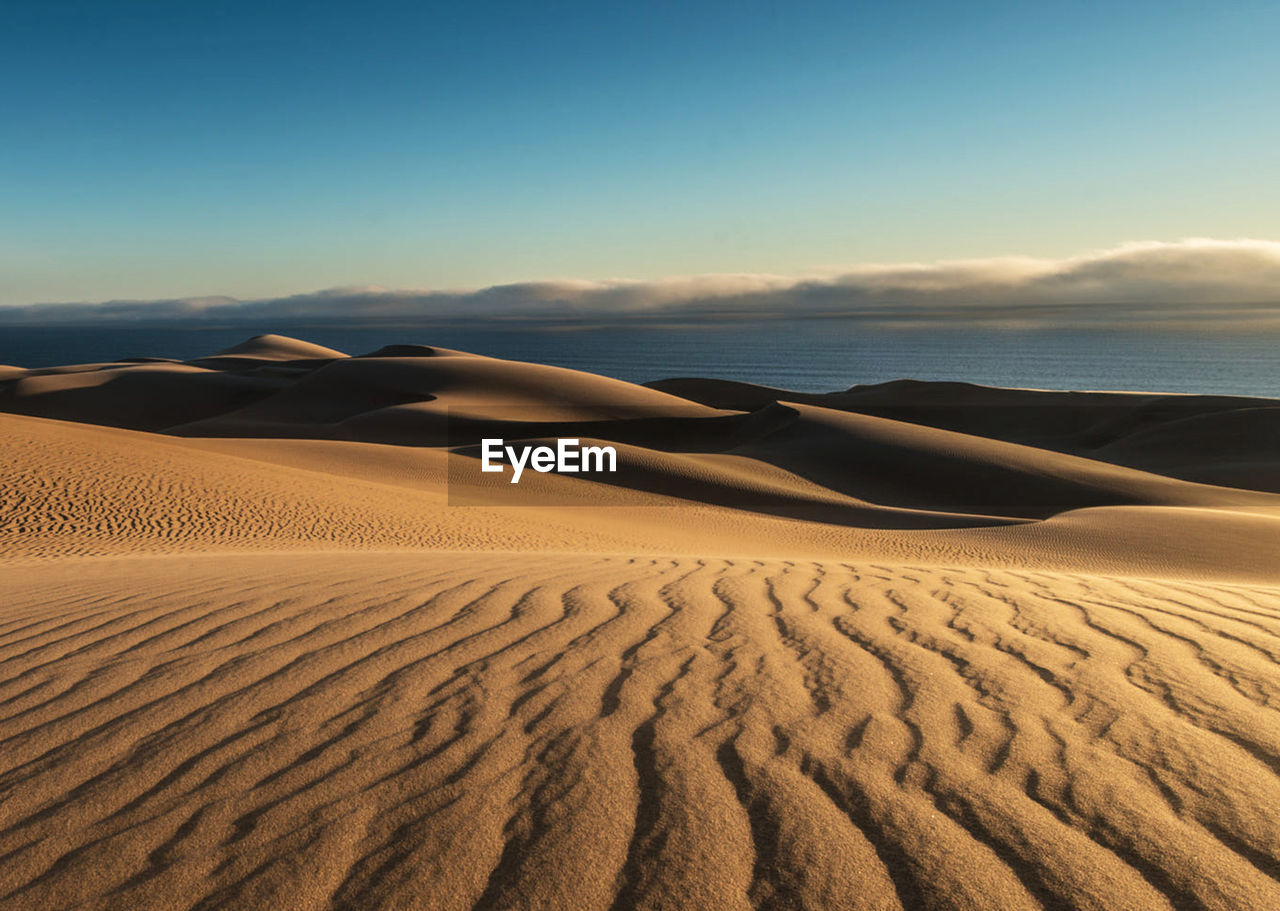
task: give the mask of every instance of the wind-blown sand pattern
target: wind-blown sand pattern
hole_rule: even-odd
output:
[[[0,448],[0,908],[525,908],[1244,909],[1280,907],[1280,523],[1277,450],[1265,444],[1277,405],[1258,400],[1089,393],[1055,416],[1047,393],[897,383],[819,397],[689,379],[646,387],[467,355],[395,352],[336,380],[322,372],[350,360],[293,340],[269,339],[205,362],[18,373],[0,403]],[[627,443],[618,483],[538,475],[548,506],[448,506],[444,479],[467,453],[438,439],[440,402],[490,420],[597,421],[613,402],[706,422],[755,416],[719,446],[681,447],[678,435]],[[207,380],[182,413],[190,386],[146,387],[153,375]],[[1222,426],[1248,427],[1228,460]]]

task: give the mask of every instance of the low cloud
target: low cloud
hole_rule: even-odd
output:
[[[799,276],[760,274],[713,274],[648,281],[614,280],[601,281],[561,280],[510,284],[470,290],[388,289],[377,287],[339,288],[256,301],[213,297],[168,300],[38,304],[0,309],[0,325],[84,324],[106,322],[284,324],[335,322],[370,324],[410,323],[471,317],[596,320],[729,318],[839,317],[888,322],[977,322],[1011,324],[1148,322],[1193,324],[1280,324],[1280,243],[1271,241],[1192,239],[1175,242],[1139,242],[1063,259],[1016,257],[906,264],[871,264]]]

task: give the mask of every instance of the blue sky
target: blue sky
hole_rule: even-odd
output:
[[[0,37],[0,304],[223,294],[247,298],[353,284],[444,289],[553,278],[636,278],[721,272],[795,273],[819,267],[1021,254],[1054,258],[1129,241],[1280,236],[1280,6],[1274,3],[557,3],[362,3],[10,3]]]

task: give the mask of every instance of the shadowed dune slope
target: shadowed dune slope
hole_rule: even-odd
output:
[[[1272,586],[1186,583],[926,565],[798,561],[419,554],[130,559],[15,568],[5,576],[0,650],[0,909],[61,908],[567,908],[1182,909],[1270,908],[1280,905],[1280,725],[1280,591]]]
[[[251,372],[224,372],[178,363],[88,365],[74,368],[28,371],[7,381],[0,390],[0,409],[13,413],[140,430],[161,431],[182,423],[218,415],[285,390],[290,379]]]
[[[1159,424],[1127,435],[1097,450],[1096,457],[1160,473],[1215,484],[1280,491],[1280,407],[1273,405],[1267,407],[1245,408],[1188,417]]]
[[[965,383],[903,380],[823,394],[805,394],[727,380],[671,379],[646,385],[713,407],[751,410],[778,400],[920,424],[1153,470],[1196,481],[1277,490],[1276,471],[1280,442],[1277,438],[1276,401],[1263,398],[1129,392],[1068,392],[994,388]],[[1224,466],[1224,456],[1236,465]],[[1244,463],[1258,470],[1253,475]]]
[[[1070,509],[1102,505],[1278,505],[1276,496],[1192,484],[1099,461],[973,435],[870,416],[796,404],[801,416],[794,424],[764,438],[735,448],[733,452],[782,467],[836,490],[895,505],[1032,518],[1041,518]]]

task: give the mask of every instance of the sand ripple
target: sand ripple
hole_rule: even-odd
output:
[[[0,909],[39,908],[970,908],[1280,908],[1280,668],[1280,588],[945,567],[713,559],[423,554],[82,560],[7,569],[0,649]]]

